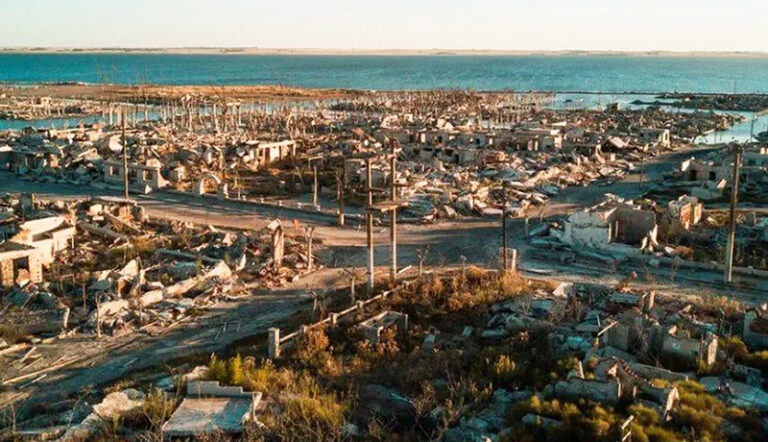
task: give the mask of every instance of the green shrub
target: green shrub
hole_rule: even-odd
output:
[[[658,426],[651,426],[643,429],[646,436],[649,442],[679,442],[685,440],[681,435],[677,433]],[[633,430],[633,440],[635,435]]]
[[[158,430],[169,419],[176,407],[176,399],[167,397],[163,391],[158,389],[154,389],[147,395],[145,400],[141,407],[141,415],[146,419],[153,429]]]
[[[676,422],[684,427],[695,431],[695,436],[702,439],[717,440],[723,439],[721,428],[726,409],[725,405],[719,400],[707,392],[702,385],[694,381],[685,381],[678,384],[678,389],[680,393],[680,402],[675,413]]]
[[[241,356],[239,354],[231,359],[229,361],[227,365],[227,383],[234,385],[242,385],[244,382],[246,377]]]
[[[660,423],[661,419],[657,411],[654,409],[643,405],[635,404],[628,407],[628,413],[635,416],[634,421],[643,426],[647,426],[656,425]]]
[[[210,361],[208,365],[208,378],[212,380],[216,380],[224,383],[228,381],[227,365],[226,361],[219,360],[215,354],[212,354]]]
[[[499,356],[495,363],[492,366],[492,374],[495,382],[499,384],[505,384],[513,379],[516,371],[516,363],[508,356],[503,354]]]

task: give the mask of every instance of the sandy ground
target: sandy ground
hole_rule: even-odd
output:
[[[225,97],[229,100],[268,100],[272,102],[323,99],[342,98],[355,95],[357,92],[332,89],[316,89],[280,86],[180,86],[140,85],[135,86],[119,85],[94,85],[72,84],[50,85],[43,84],[27,87],[0,87],[0,93],[20,97],[43,97],[66,98],[76,97],[83,100],[144,101],[162,101],[174,98],[179,98],[187,95],[211,97]]]

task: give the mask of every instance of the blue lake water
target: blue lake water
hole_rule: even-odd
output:
[[[768,93],[768,57],[665,57],[643,56],[413,56],[205,55],[138,54],[0,54],[0,81],[18,83],[55,82],[188,84],[221,85],[278,84],[297,86],[388,90],[403,89],[467,88],[478,90],[534,90],[608,92],[648,92],[671,91],[700,92],[755,92]]]
[[[768,93],[768,57],[664,57],[640,56],[419,56],[197,55],[149,54],[0,54],[0,82],[29,84],[45,82],[133,83],[221,85],[278,84],[295,86],[387,90],[408,89],[467,88],[477,90],[543,90],[559,92],[553,104],[555,108],[596,108],[611,102],[619,102],[631,109],[631,101],[650,97],[630,93],[650,93],[666,91]],[[30,125],[38,127],[68,127],[99,121],[99,116],[84,119],[25,121],[0,121],[0,129],[19,129]],[[738,125],[727,132],[703,137],[700,142],[743,141],[749,138],[752,121]],[[755,125],[755,132],[768,129],[768,116],[760,116]],[[602,92],[584,94],[572,92]]]

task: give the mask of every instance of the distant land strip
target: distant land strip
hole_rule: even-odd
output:
[[[237,55],[338,55],[422,56],[426,55],[461,56],[635,56],[668,57],[768,57],[768,52],[748,51],[611,51],[589,50],[562,50],[554,51],[520,50],[452,49],[353,49],[299,48],[216,47],[185,47],[151,48],[109,47],[97,48],[49,47],[0,47],[0,54],[8,53],[21,54],[88,54],[109,53],[144,54]]]

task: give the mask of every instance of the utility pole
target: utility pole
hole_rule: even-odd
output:
[[[373,217],[372,208],[373,202],[372,191],[372,162],[371,158],[366,158],[366,192],[367,196],[366,217],[367,241],[368,258],[367,273],[367,287],[369,294],[373,293],[374,285],[374,251],[372,231],[373,229]]]
[[[391,218],[391,229],[390,233],[391,251],[390,280],[393,286],[396,282],[397,272],[397,198],[396,165],[397,150],[395,144],[393,143],[390,163],[391,167],[391,197],[392,201]]]
[[[640,181],[639,183],[640,189],[642,192],[644,185],[644,175],[645,173],[644,168],[645,152],[644,150],[641,154],[641,158],[640,177]],[[646,147],[647,149],[647,144]]]
[[[727,283],[732,283],[732,277],[736,222],[736,211],[739,183],[739,173],[742,154],[742,146],[738,145],[733,145],[734,157],[732,173],[732,189],[730,205],[729,224],[729,233],[725,261],[725,268],[724,281]]]
[[[503,271],[506,272],[508,268],[508,262],[507,239],[507,183],[508,182],[504,181],[502,186],[503,192],[503,198],[502,221],[502,245],[503,267]]]
[[[337,171],[336,175],[337,187],[338,214],[338,226],[345,226],[344,205],[344,188],[343,190],[344,173],[343,169]]]
[[[126,112],[123,107],[121,121],[122,133],[121,139],[122,147],[123,173],[124,196],[127,200],[129,197],[129,175],[127,153],[126,128]]]
[[[316,164],[313,164],[313,206],[317,207],[318,201],[318,183],[317,168]]]

